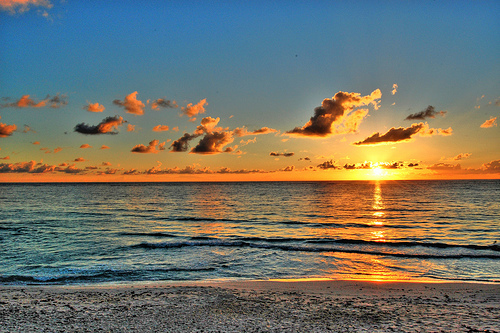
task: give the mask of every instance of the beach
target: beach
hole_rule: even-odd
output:
[[[397,282],[306,280],[302,281],[260,281],[190,282],[178,283],[156,282],[125,284],[38,286],[0,286],[0,332],[168,332],[500,332],[500,284],[447,282],[443,283],[421,282]]]

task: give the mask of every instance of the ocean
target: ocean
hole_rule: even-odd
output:
[[[48,183],[0,184],[0,285],[44,284],[93,284],[134,282],[269,279],[367,279],[371,280],[448,281],[454,280],[500,282],[500,180],[445,180],[439,181],[370,181],[179,183]]]

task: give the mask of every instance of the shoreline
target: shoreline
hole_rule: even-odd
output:
[[[243,331],[266,332],[416,332],[420,331],[489,332],[500,332],[500,284],[496,283],[388,281],[342,280],[315,280],[284,280],[158,282],[90,285],[58,285],[0,286],[0,332],[73,331],[91,331],[102,330],[114,332],[164,331],[193,332],[238,332]]]

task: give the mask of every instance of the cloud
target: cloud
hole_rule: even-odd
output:
[[[197,145],[189,153],[204,154],[229,153],[234,151],[239,146],[230,147],[223,149],[225,145],[234,142],[234,136],[239,137],[249,135],[256,135],[276,132],[276,130],[265,127],[254,131],[249,131],[244,127],[231,130],[217,126],[220,120],[220,118],[205,117],[197,127],[193,134],[186,133],[180,138],[172,143],[170,147],[172,152],[184,152],[188,150],[190,141],[200,136],[204,135]]]
[[[490,117],[490,119],[485,121],[480,127],[483,128],[490,128],[496,126],[497,126],[496,119],[497,121],[497,117]]]
[[[109,162],[102,162],[102,166],[110,166],[113,165]]]
[[[225,152],[231,152],[232,150],[231,148],[227,148],[223,151],[222,148],[229,143],[233,142],[233,137],[232,132],[212,132],[206,134],[199,142],[189,153],[204,154],[213,154]]]
[[[91,148],[93,147],[88,144],[83,144],[79,147],[83,149]]]
[[[442,163],[438,163],[427,167],[428,169],[435,170],[459,170],[461,169],[461,165],[459,164],[454,164]]]
[[[38,141],[36,141],[31,144],[35,145],[40,145],[40,142]]]
[[[151,140],[153,141],[149,142],[148,146],[146,146],[142,144],[137,145],[132,148],[131,152],[138,153],[158,153],[158,151],[165,150],[165,142],[159,144],[159,140]]]
[[[53,7],[50,1],[46,0],[0,0],[0,9],[7,11],[11,14],[15,14],[16,12],[20,14],[29,11],[31,6],[44,7],[49,9]]]
[[[0,159],[3,160],[10,160],[10,156],[6,156],[1,158]]]
[[[82,123],[75,125],[74,131],[79,133],[88,135],[105,134],[117,134],[118,125],[119,126],[126,122],[121,116],[115,116],[113,117],[109,117],[105,118],[102,122],[97,125],[93,126]]]
[[[412,124],[410,127],[406,128],[401,127],[397,128],[392,128],[384,134],[377,132],[362,141],[356,142],[355,141],[354,145],[370,145],[390,143],[403,142],[409,141],[414,135],[418,134],[422,136],[442,135],[444,136],[451,135],[452,131],[451,127],[447,129],[437,129],[429,128],[427,123],[421,123],[416,124]]]
[[[106,109],[105,108],[104,106],[99,104],[100,103],[89,103],[88,101],[88,104],[82,108],[90,112],[102,112]]]
[[[286,157],[290,157],[296,155],[292,152],[288,153],[282,153],[272,152],[268,155],[273,156],[277,156],[275,157],[281,156]]]
[[[24,124],[24,128],[23,133],[26,133],[31,132],[35,133],[37,132],[30,127],[31,126],[25,125]]]
[[[13,133],[17,128],[17,127],[15,124],[9,125],[2,123],[0,123],[0,138],[5,137],[11,136]]]
[[[189,146],[189,141],[193,140],[195,138],[201,136],[196,134],[192,135],[188,133],[184,133],[184,135],[180,138],[172,142],[171,147],[170,145],[171,152],[185,152],[188,150]]]
[[[340,91],[331,99],[324,99],[321,106],[315,108],[313,117],[302,127],[297,127],[285,133],[289,135],[316,137],[323,137],[340,134],[355,132],[363,119],[368,114],[368,110],[364,109],[353,112],[355,108],[365,105],[371,104],[378,110],[378,102],[382,95],[380,90],[378,89],[366,96],[362,96],[358,93],[349,93]]]
[[[144,113],[145,104],[141,101],[137,100],[137,96],[138,92],[136,91],[125,97],[124,101],[116,100],[112,101],[116,105],[123,106],[128,114],[129,113],[136,115],[143,115]]]
[[[236,136],[239,137],[250,135],[257,135],[273,133],[279,132],[275,129],[270,128],[266,127],[263,127],[259,129],[252,131],[248,131],[246,127],[241,127],[243,128],[237,128],[233,131]]]
[[[488,163],[482,165],[482,168],[485,173],[500,173],[500,160],[495,160]]]
[[[103,145],[99,148],[102,150],[106,149],[110,149],[110,147],[105,145]]]
[[[167,131],[169,130],[169,126],[165,125],[158,125],[154,127],[153,130],[154,131],[156,132]]]
[[[341,167],[335,165],[333,161],[331,160],[329,161],[325,161],[325,162],[318,165],[316,166],[319,168],[324,170],[333,169],[341,169]]]
[[[205,117],[201,120],[201,124],[196,128],[194,134],[199,135],[203,134],[204,133],[210,133],[215,130],[222,131],[223,129],[219,127],[220,128],[216,128],[217,124],[219,123],[220,119],[219,117],[215,118],[209,117]]]
[[[158,99],[154,101],[153,100],[151,107],[154,110],[158,110],[161,108],[178,108],[178,103],[177,105],[176,101],[172,101],[163,99]]]
[[[127,126],[127,131],[130,132],[134,132],[135,130],[135,125],[129,124]]]
[[[18,101],[11,103],[1,104],[0,107],[4,108],[7,107],[11,107],[24,108],[31,107],[38,108],[48,106],[54,108],[58,108],[67,105],[68,103],[66,100],[66,95],[57,94],[57,95],[52,97],[49,95],[44,99],[38,102],[37,102],[30,98],[30,95],[23,95]]]
[[[187,104],[187,106],[181,108],[181,116],[186,115],[191,118],[199,114],[201,114],[205,112],[205,106],[209,104],[206,101],[206,99],[202,99],[198,103],[194,105],[191,103]]]
[[[426,109],[420,112],[413,114],[411,114],[404,119],[407,120],[424,120],[427,118],[435,118],[436,115],[439,115],[443,117],[446,115],[447,111],[441,111],[437,112],[434,107],[429,105]]]
[[[461,153],[457,155],[452,159],[455,160],[460,160],[465,159],[471,156],[471,153]]]
[[[6,163],[0,163],[0,173],[45,173],[54,171],[57,167],[44,164],[40,163],[36,163],[34,160],[29,162],[20,162],[12,164]]]
[[[76,162],[82,162],[87,161],[82,157],[78,157],[80,158],[77,158],[73,161]]]
[[[397,92],[398,86],[395,82],[393,85],[393,90],[391,91],[392,95],[395,95]]]

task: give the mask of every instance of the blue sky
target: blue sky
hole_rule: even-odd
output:
[[[190,170],[260,170],[265,179],[346,179],[362,177],[365,173],[346,170],[345,164],[379,163],[383,166],[400,162],[395,178],[465,176],[499,176],[494,162],[500,159],[498,144],[500,137],[496,119],[481,129],[482,124],[499,115],[499,3],[494,1],[395,2],[345,1],[230,1],[32,1],[16,7],[14,0],[0,1],[0,36],[3,46],[0,72],[1,124],[17,126],[17,130],[0,138],[0,155],[4,179],[66,179],[71,164],[74,179],[89,179],[108,170],[114,171],[113,179],[125,180],[123,174],[133,169],[137,178],[153,167],[165,171],[161,179],[175,174],[174,168]],[[324,99],[332,99],[338,91],[368,96],[378,89],[381,95],[376,104],[356,105],[350,112],[369,110],[349,132],[335,131],[324,136],[292,136],[285,133],[297,127],[304,127]],[[171,144],[185,133],[193,134],[204,117],[218,118],[218,132],[233,140],[210,154],[189,153],[208,132],[190,140],[188,151],[172,153]],[[378,132],[381,136],[392,128],[408,128],[419,122],[426,123],[434,134],[423,135],[424,129],[410,138],[377,145],[352,145]],[[76,124],[97,125],[107,117],[123,117],[116,135],[86,135],[74,131]],[[58,107],[15,107],[15,103],[27,94],[36,102],[59,94],[65,101]],[[116,102],[135,92],[143,105],[144,115],[130,114]],[[136,145],[148,145],[154,139],[164,143],[165,150],[142,154],[131,152]],[[446,113],[414,122],[405,120],[408,115],[426,110],[429,106]],[[204,111],[194,117],[180,116],[183,107],[205,100]],[[227,132],[244,127],[251,132],[265,127],[275,130],[267,134],[238,136]],[[36,175],[33,168],[22,173],[21,165],[30,161],[47,166],[45,175]],[[176,102],[179,107],[151,110],[151,103],[159,98]],[[90,103],[98,103],[106,108],[103,112],[89,112],[83,108]],[[319,165],[330,160],[337,168],[325,170]],[[170,126],[168,131],[152,132],[156,125]],[[419,164],[419,169],[407,168],[408,164]],[[294,155],[270,156],[271,152]],[[25,124],[32,130],[22,134]],[[129,124],[135,126],[133,131],[126,131]],[[111,149],[99,149],[104,144]],[[79,148],[86,144],[93,148]]]

